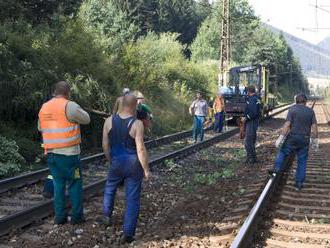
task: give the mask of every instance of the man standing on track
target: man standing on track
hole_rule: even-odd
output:
[[[193,137],[195,144],[197,141],[199,135],[200,137],[200,141],[203,141],[204,137],[204,132],[203,125],[205,121],[208,114],[208,106],[207,102],[203,99],[201,94],[199,91],[195,94],[197,99],[193,101],[189,109],[189,113],[194,116],[193,131]]]
[[[283,170],[283,163],[286,157],[292,153],[296,154],[298,158],[297,160],[296,181],[296,189],[299,191],[302,187],[305,180],[308,155],[310,139],[318,148],[318,136],[317,121],[315,116],[315,112],[310,108],[306,106],[307,101],[307,97],[303,94],[298,94],[295,98],[296,104],[290,108],[287,117],[286,121],[281,131],[281,135],[276,142],[276,146],[280,149],[276,157],[275,164],[275,172],[279,172]],[[310,138],[312,132],[312,140]],[[283,144],[281,148],[281,144]]]
[[[103,207],[103,223],[109,225],[111,220],[112,210],[113,212],[116,191],[121,182],[124,180],[125,188],[126,207],[124,220],[123,233],[120,240],[121,243],[131,243],[134,239],[135,232],[140,208],[140,195],[143,176],[147,181],[150,175],[147,152],[144,143],[144,130],[143,123],[135,117],[137,102],[136,96],[129,94],[123,97],[123,108],[121,112],[110,117],[106,120],[104,125],[102,146],[106,157],[111,163],[105,187]]]
[[[257,131],[259,124],[260,112],[261,104],[259,98],[256,94],[256,90],[254,85],[249,85],[247,88],[248,99],[245,111],[245,118],[244,116],[243,120],[245,123],[245,129],[246,133],[245,140],[245,148],[247,156],[246,161],[244,161],[248,164],[253,164],[257,162],[255,147],[257,136]]]
[[[213,106],[214,111],[215,115],[215,120],[214,131],[219,133],[222,132],[224,119],[224,99],[221,93],[219,91],[218,95],[215,100]]]
[[[70,88],[67,82],[62,81],[55,84],[55,96],[43,105],[39,113],[39,129],[42,133],[44,150],[47,155],[47,162],[53,178],[54,188],[54,197],[55,219],[55,224],[63,224],[67,222],[67,217],[65,211],[66,204],[65,201],[65,193],[67,184],[72,207],[72,213],[71,224],[78,224],[84,222],[83,209],[82,175],[80,161],[80,142],[81,144],[80,124],[89,124],[90,120],[88,113],[83,110],[79,105],[74,102],[68,100],[70,96]]]

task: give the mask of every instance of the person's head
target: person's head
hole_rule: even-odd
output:
[[[62,96],[68,98],[69,98],[70,94],[70,88],[69,84],[65,81],[61,81],[55,84],[55,88],[54,95],[57,96]]]
[[[126,94],[128,95],[123,96],[123,103],[122,101],[123,110],[126,112],[135,112],[137,105],[137,99],[135,95],[131,94]]]
[[[123,97],[124,96],[128,94],[129,94],[130,90],[129,88],[124,88],[122,92]]]
[[[217,95],[217,97],[222,98],[223,96],[222,92],[219,91]]]
[[[202,95],[200,91],[197,91],[196,93],[196,97],[198,100],[202,99]]]
[[[305,94],[301,93],[299,94],[298,94],[294,97],[296,105],[297,104],[301,104],[306,105],[307,102],[307,98]]]
[[[139,105],[139,103],[144,103],[145,101],[144,95],[139,91],[134,91],[133,94],[136,98]]]
[[[254,85],[250,85],[246,87],[247,93],[249,96],[255,94],[256,93],[256,89]]]

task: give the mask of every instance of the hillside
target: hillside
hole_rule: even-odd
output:
[[[330,37],[321,42],[319,45],[315,45],[304,40],[296,37],[292,35],[274,27],[266,24],[263,25],[270,30],[275,33],[282,33],[288,43],[294,52],[295,56],[299,58],[301,65],[306,75],[310,77],[321,77],[326,76],[330,74]]]
[[[326,38],[325,39],[318,43],[318,46],[322,48],[330,51],[330,36]]]

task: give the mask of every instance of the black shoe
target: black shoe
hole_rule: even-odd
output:
[[[55,218],[54,223],[54,224],[59,225],[63,225],[67,223],[68,222],[67,218],[58,220]]]
[[[123,234],[122,235],[120,238],[120,244],[126,244],[131,243],[136,240],[131,236],[127,236]]]
[[[302,187],[303,189],[303,184],[301,183],[296,182],[295,187],[296,187],[296,191],[301,191]]]
[[[247,159],[243,162],[247,165],[251,164],[251,159],[249,158],[245,158]]]
[[[111,221],[110,217],[106,216],[101,216],[97,218],[96,221],[98,223],[102,225],[109,226],[111,225]]]
[[[44,198],[49,199],[53,198],[53,194],[49,192],[43,192],[42,194]]]
[[[259,162],[256,158],[253,158],[253,160],[252,158],[250,162],[253,164],[255,164]]]
[[[70,223],[73,225],[77,225],[85,223],[86,221],[84,217],[81,218],[77,220],[73,220],[72,217]]]

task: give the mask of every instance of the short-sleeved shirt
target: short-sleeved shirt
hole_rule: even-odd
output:
[[[194,115],[198,116],[202,116],[206,117],[208,113],[208,105],[206,101],[204,100],[197,100],[193,101],[190,107],[192,110]]]
[[[296,104],[290,108],[286,120],[290,122],[291,123],[291,127],[290,132],[292,134],[310,136],[312,123],[313,124],[317,124],[317,123],[314,111],[310,108],[304,105],[300,104]]]

